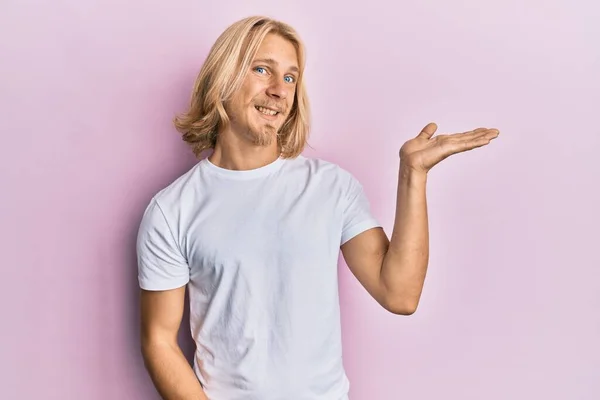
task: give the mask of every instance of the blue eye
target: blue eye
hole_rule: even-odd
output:
[[[287,83],[291,83],[295,81],[295,78],[291,76],[286,76],[285,79]]]
[[[261,72],[261,70],[265,72],[266,72],[266,69],[263,67],[256,67],[255,70],[256,71],[262,74],[264,72]]]

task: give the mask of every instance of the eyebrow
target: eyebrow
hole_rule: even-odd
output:
[[[279,65],[279,63],[273,59],[271,58],[262,58],[254,60],[254,62],[260,62],[272,65]],[[288,69],[293,72],[299,73],[299,68],[296,66],[292,66]]]

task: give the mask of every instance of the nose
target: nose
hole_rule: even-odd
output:
[[[267,89],[267,94],[271,97],[283,100],[285,100],[287,96],[287,90],[283,81],[278,79],[274,79],[271,83]]]

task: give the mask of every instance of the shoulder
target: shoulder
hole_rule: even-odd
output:
[[[310,174],[311,176],[329,180],[336,182],[345,182],[355,179],[352,173],[335,163],[330,161],[319,158],[302,156],[302,155],[288,161],[288,166],[289,170],[295,170]]]
[[[331,190],[337,190],[346,195],[350,195],[363,187],[354,174],[353,172],[339,164],[333,162],[320,159],[314,159],[314,163],[323,171],[324,175],[331,186]]]
[[[176,178],[167,185],[158,190],[152,197],[150,201],[149,207],[157,207],[163,211],[168,210],[172,210],[183,205],[189,197],[191,193],[197,191],[199,188],[198,182],[202,179],[201,174],[201,162],[198,162],[185,172]]]

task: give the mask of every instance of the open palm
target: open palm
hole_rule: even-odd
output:
[[[479,128],[474,130],[461,133],[439,135],[432,137],[438,126],[434,123],[428,123],[416,137],[404,143],[400,150],[400,157],[403,163],[411,168],[421,172],[427,172],[438,163],[451,155],[487,145],[500,134],[497,129]]]

